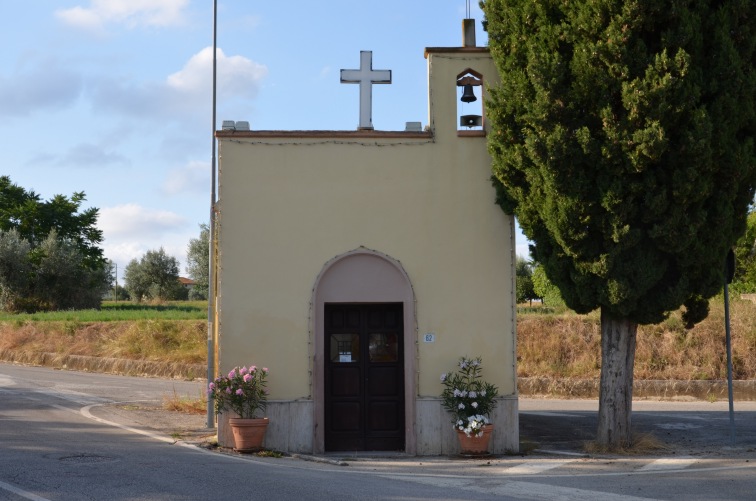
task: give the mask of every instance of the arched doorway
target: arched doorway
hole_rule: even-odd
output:
[[[414,295],[409,278],[399,262],[382,253],[364,248],[360,248],[335,257],[324,266],[315,283],[311,308],[311,320],[313,356],[312,385],[314,409],[314,425],[313,450],[318,453],[326,452],[326,435],[331,449],[373,449],[398,438],[390,429],[393,425],[392,409],[397,402],[391,398],[400,398],[403,447],[397,447],[412,455],[416,452],[414,399],[416,394],[416,329]],[[374,382],[380,380],[390,380],[400,376],[400,396],[386,396],[394,391]],[[398,342],[397,352],[375,348],[379,341]],[[369,378],[375,375],[372,386]]]

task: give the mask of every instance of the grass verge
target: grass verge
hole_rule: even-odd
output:
[[[672,450],[672,448],[650,433],[641,433],[633,435],[631,444],[616,448],[612,448],[601,445],[594,441],[589,441],[584,443],[583,449],[586,453],[593,454],[603,454],[638,455],[647,455],[653,453]]]
[[[644,325],[638,327],[634,375],[635,379],[696,381],[701,380],[726,380],[727,374],[723,302],[721,298],[712,298],[710,316],[690,330],[684,329],[680,311],[673,312],[665,322],[654,325]],[[575,313],[553,314],[531,314],[518,317],[517,327],[518,343],[518,377],[545,377],[557,380],[576,379],[599,379],[601,364],[601,327],[598,312],[579,316]],[[756,380],[756,304],[750,301],[735,299],[730,304],[734,378],[738,380]]]
[[[153,305],[110,301],[99,310],[48,313],[28,316],[0,314],[0,354],[12,354],[17,362],[40,363],[38,354],[51,354],[57,357],[94,357],[161,364],[206,364],[207,337],[206,302],[179,302]],[[544,309],[539,313],[520,315],[517,322],[518,377],[523,378],[544,378],[561,383],[579,380],[594,381],[600,377],[600,320],[597,312],[581,316],[571,312],[551,313]],[[724,310],[721,298],[713,298],[709,317],[691,330],[684,329],[679,312],[673,312],[667,320],[657,325],[640,326],[638,331],[634,376],[636,380],[703,381],[726,381],[726,358],[724,332]],[[734,379],[739,380],[756,380],[756,304],[749,301],[733,299],[730,310],[733,347]],[[712,394],[704,397],[714,401],[722,395]]]
[[[71,322],[76,323],[154,320],[199,320],[207,317],[207,301],[182,301],[159,303],[140,303],[107,301],[102,304],[101,309],[56,311],[52,312],[42,312],[30,314],[12,314],[0,311],[0,322],[11,322],[17,325],[22,325],[28,322]]]
[[[68,322],[62,321],[24,322],[20,325],[13,322],[0,322],[0,353],[9,352],[21,357],[38,353],[52,353],[59,356],[75,356],[109,358],[155,362],[166,364],[202,364],[206,362],[206,325],[205,321],[189,320],[144,319],[135,321],[103,322]]]
[[[165,395],[163,398],[163,409],[170,411],[179,412],[187,414],[195,414],[199,415],[206,414],[207,410],[207,397],[202,395],[198,398],[191,398],[187,396],[178,395],[175,389],[172,395]]]

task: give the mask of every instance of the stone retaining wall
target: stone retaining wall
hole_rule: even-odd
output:
[[[135,360],[115,358],[107,358],[39,352],[35,353],[18,353],[7,350],[0,352],[0,361],[73,370],[136,376],[148,376],[187,379],[206,378],[207,370],[206,365],[196,364],[166,363],[142,360]]]
[[[656,398],[669,399],[687,397],[703,400],[728,400],[728,394],[727,381],[715,380],[697,380],[691,381],[669,380],[635,380],[633,384],[633,396],[640,398]],[[536,395],[560,397],[597,399],[599,392],[599,380],[573,379],[559,379],[532,377],[518,379],[518,390],[521,396]],[[756,380],[735,380],[733,384],[733,395],[735,400],[746,401],[756,401]]]
[[[190,379],[205,379],[207,367],[201,364],[160,363],[150,361],[68,355],[61,355],[53,353],[18,353],[10,351],[1,351],[0,361],[73,370],[139,376],[146,376]],[[718,380],[714,381],[644,380],[635,380],[633,386],[633,397],[670,399],[686,397],[704,400],[728,400],[727,381]],[[520,396],[546,396],[566,398],[598,399],[599,379],[557,379],[541,377],[518,378],[518,391]],[[737,380],[733,382],[733,399],[743,401],[756,401],[756,380]]]

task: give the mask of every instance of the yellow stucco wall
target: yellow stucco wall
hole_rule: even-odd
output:
[[[336,256],[362,246],[384,253],[401,262],[414,288],[418,329],[404,334],[418,337],[431,332],[437,337],[434,343],[418,342],[418,395],[437,396],[441,391],[440,374],[453,368],[459,355],[483,356],[485,378],[499,386],[502,395],[515,393],[515,340],[513,310],[513,220],[495,205],[485,137],[457,137],[456,75],[469,66],[490,79],[496,73],[487,54],[480,51],[454,52],[429,51],[431,133],[383,135],[364,132],[307,134],[219,132],[220,173],[219,178],[219,264],[220,372],[227,372],[232,366],[254,364],[270,368],[270,398],[286,400],[311,397],[312,348],[309,316],[313,286],[324,265]]]

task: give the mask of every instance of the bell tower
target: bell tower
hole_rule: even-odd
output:
[[[486,86],[498,82],[498,74],[487,47],[478,47],[476,43],[474,19],[464,19],[462,25],[462,47],[438,47],[426,48],[425,54],[428,62],[429,88],[429,124],[437,140],[471,137],[485,137],[487,130],[485,115],[485,106]]]

